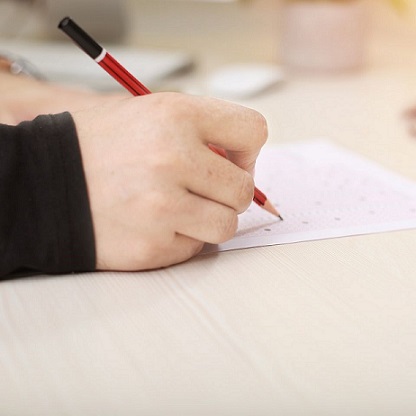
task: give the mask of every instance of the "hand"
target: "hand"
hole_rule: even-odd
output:
[[[267,126],[264,118],[256,111],[223,101],[172,93],[160,93],[131,98],[73,114],[78,133],[88,189],[96,239],[97,268],[103,270],[137,270],[158,268],[184,261],[199,252],[205,242],[220,243],[234,236],[238,222],[237,215],[245,210],[252,201],[254,190],[252,175],[256,158],[267,137]],[[226,149],[229,160],[218,155],[208,148],[210,144]]]
[[[125,93],[100,93],[89,90],[39,81],[25,76],[18,76],[3,72],[0,72],[0,123],[4,123],[14,125],[25,120],[30,120],[40,114],[56,113],[67,111],[79,110],[102,104],[110,100],[117,100],[128,95]]]

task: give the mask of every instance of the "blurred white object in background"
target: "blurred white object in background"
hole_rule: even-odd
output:
[[[11,52],[16,55],[23,57],[32,63],[48,80],[62,83],[82,85],[100,90],[109,90],[124,89],[95,62],[72,42],[64,38],[62,42],[45,42],[0,40],[0,52]],[[105,44],[106,49],[115,58],[129,71],[148,87],[152,89],[158,87],[159,83],[169,76],[179,71],[190,68],[193,62],[190,56],[186,52],[177,51],[136,48],[111,44]]]
[[[228,65],[215,71],[208,77],[208,89],[209,93],[220,98],[231,99],[241,99],[253,97],[267,90],[283,80],[284,76],[282,70],[276,65],[257,63],[243,63]]]

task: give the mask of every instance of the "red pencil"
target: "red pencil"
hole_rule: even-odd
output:
[[[59,22],[58,28],[64,32],[85,52],[93,59],[108,73],[118,82],[135,96],[150,94],[152,92],[140,82],[115,59],[101,46],[93,39],[69,17],[66,17]],[[268,200],[265,194],[257,188],[255,188],[253,201],[265,210],[283,220],[280,214]],[[210,147],[213,151],[222,156],[226,157],[225,152],[223,154],[218,148]]]

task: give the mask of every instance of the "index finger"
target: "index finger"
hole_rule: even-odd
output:
[[[194,108],[194,112],[201,139],[207,144],[211,144],[226,150],[227,158],[238,166],[251,173],[253,173],[255,162],[261,148],[267,140],[268,135],[267,122],[263,115],[252,109],[233,103],[213,98],[204,98],[200,97]]]

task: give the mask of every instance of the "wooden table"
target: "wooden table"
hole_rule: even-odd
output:
[[[197,257],[183,264],[162,270],[138,273],[97,273],[62,276],[45,276],[2,282],[0,286],[0,415],[43,415],[237,416],[269,415],[404,416],[416,414],[416,231],[404,231],[244,250]],[[364,71],[331,76],[289,75],[285,83],[258,97],[242,102],[263,112],[269,121],[271,142],[287,142],[323,136],[416,180],[416,140],[409,135],[400,113],[416,101],[416,63],[414,58],[409,61],[375,59]],[[204,91],[204,72],[200,70],[187,78],[188,86]]]

